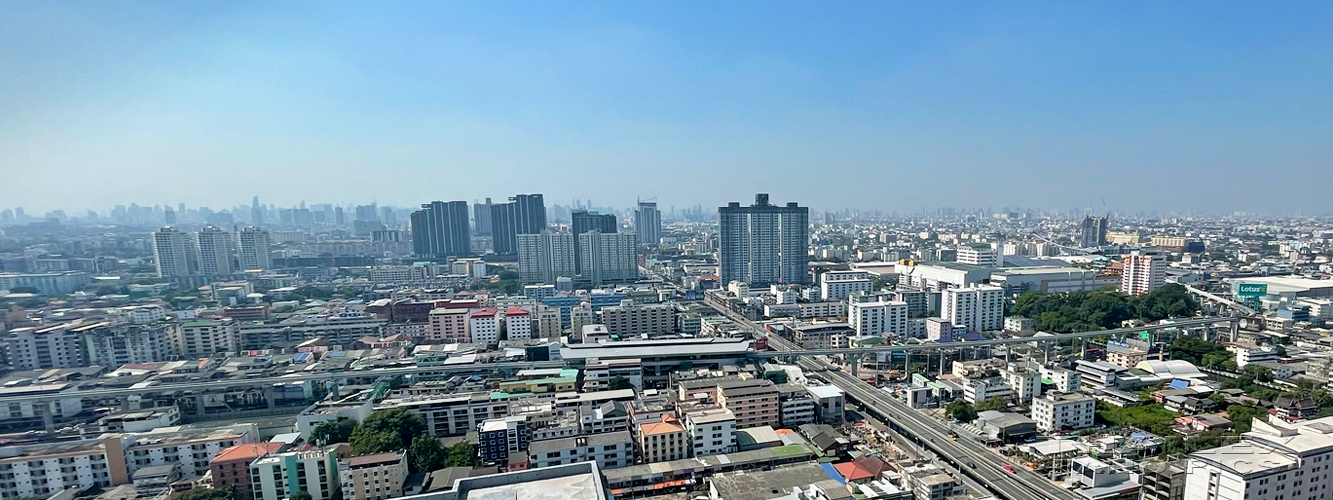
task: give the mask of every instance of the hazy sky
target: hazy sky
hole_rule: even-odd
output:
[[[99,209],[132,202],[230,207],[258,194],[265,203],[370,202],[402,205],[541,191],[550,204],[590,198],[598,205],[627,206],[638,196],[657,197],[663,206],[749,201],[757,190],[819,208],[875,208],[908,212],[941,206],[1101,207],[1135,210],[1333,212],[1333,2],[698,2],[429,2],[386,5],[283,2],[0,1],[0,207]]]

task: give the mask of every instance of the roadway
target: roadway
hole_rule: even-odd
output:
[[[844,390],[847,396],[862,404],[865,408],[900,433],[915,439],[920,446],[933,452],[942,460],[988,488],[995,495],[1006,500],[1074,500],[1076,495],[1058,486],[1032,471],[1017,466],[1012,473],[1004,470],[997,457],[985,446],[965,438],[951,440],[948,436],[947,426],[935,419],[922,415],[889,395],[830,364],[815,357],[804,356],[797,363],[802,369],[821,374],[831,383]],[[721,311],[743,326],[750,328],[755,335],[768,337],[770,347],[795,353],[797,347],[789,341],[770,335],[756,324],[725,311]]]
[[[1254,309],[1232,300],[1194,287],[1188,284],[1182,284],[1188,292],[1195,294],[1204,299],[1219,303],[1238,311],[1242,317],[1248,317],[1253,316],[1257,313]]]

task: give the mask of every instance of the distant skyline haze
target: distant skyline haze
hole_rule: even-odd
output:
[[[1047,2],[821,3],[807,2],[404,2],[400,3],[228,2],[224,3],[7,1],[0,11],[0,208],[24,207],[31,216],[61,208],[74,215],[128,203],[208,206],[216,210],[250,204],[251,197],[282,206],[327,202],[416,206],[436,200],[501,200],[518,193],[544,193],[548,205],[591,199],[600,206],[633,207],[636,197],[657,198],[662,209],[749,203],[758,191],[819,210],[847,208],[907,213],[947,206],[1103,210],[1192,212],[1331,213],[1333,206],[1318,190],[1333,183],[1333,4],[1326,2]]]

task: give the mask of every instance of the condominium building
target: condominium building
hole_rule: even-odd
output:
[[[431,310],[429,318],[430,322],[429,328],[425,337],[427,343],[470,343],[471,339],[468,332],[468,320],[469,310],[465,308],[438,308]]]
[[[719,253],[720,283],[736,281],[748,283],[752,286],[765,286],[776,283],[790,283],[803,284],[809,282],[808,262],[809,242],[809,209],[793,202],[783,206],[770,205],[768,194],[757,194],[753,205],[743,208],[738,201],[719,208],[720,238]]]
[[[577,234],[578,244],[578,268],[581,272],[580,278],[595,287],[607,283],[632,283],[639,278],[637,259],[638,244],[636,235],[629,233],[603,233],[597,230]]]
[[[530,468],[543,468],[588,461],[596,462],[599,469],[609,469],[634,465],[634,442],[628,431],[615,432],[583,436],[567,437],[531,442],[528,449]]]
[[[164,227],[153,233],[154,251],[154,259],[158,275],[165,278],[170,277],[188,276],[196,273],[199,268],[199,256],[195,241],[189,234],[172,227]]]
[[[283,444],[274,442],[235,445],[224,449],[219,452],[210,460],[209,469],[214,489],[226,489],[234,487],[244,500],[254,500],[254,490],[251,482],[250,465],[255,460],[281,451]]]
[[[952,325],[965,327],[971,331],[993,331],[1002,329],[1005,305],[1006,301],[1003,287],[994,286],[980,286],[968,288],[953,288],[942,291],[940,317],[949,321]]]
[[[523,234],[538,234],[546,230],[546,211],[542,194],[520,194],[510,198],[507,203],[490,204],[490,219],[494,252],[499,255],[517,255],[517,236]]]
[[[343,458],[338,459],[338,477],[341,483],[342,496],[343,500],[384,500],[403,496],[403,486],[408,472],[407,455],[404,450]]]
[[[8,365],[17,370],[38,370],[58,368],[69,368],[85,366],[85,353],[81,335],[76,330],[77,324],[66,323],[52,326],[38,327],[22,327],[13,329],[0,338],[0,350],[8,360]]]
[[[471,253],[471,241],[469,233],[469,215],[466,201],[453,201],[449,202],[435,201],[421,206],[421,210],[413,212],[410,217],[413,249],[413,253],[420,258],[442,259],[449,257],[465,257]]]
[[[801,424],[816,423],[816,402],[805,387],[798,384],[790,383],[776,386],[779,392],[779,423],[782,428],[795,428]]]
[[[217,353],[234,352],[241,350],[241,334],[239,325],[236,321],[228,318],[207,320],[202,319],[179,324],[172,331],[172,341],[178,354],[183,356],[193,358],[203,357]]]
[[[253,496],[256,500],[278,500],[291,498],[301,492],[306,492],[315,500],[329,500],[335,497],[335,493],[341,493],[342,485],[338,478],[338,461],[335,453],[330,450],[316,450],[311,451],[280,453],[259,458],[250,465]]]
[[[500,323],[500,317],[496,308],[484,308],[471,312],[468,321],[468,335],[472,342],[477,343],[494,343],[499,341]]]
[[[171,342],[171,332],[175,326],[167,323],[118,325],[112,326],[108,321],[70,328],[72,332],[81,336],[88,366],[97,366],[116,367],[134,363],[149,363],[169,360],[176,352]]]
[[[1003,262],[1003,253],[992,248],[988,247],[961,246],[957,250],[956,258],[958,263],[985,267],[998,268],[1002,266]]]
[[[869,272],[852,270],[850,271],[829,271],[820,275],[820,287],[822,299],[826,301],[841,301],[854,294],[873,292],[873,284]]]
[[[645,463],[663,462],[691,457],[692,445],[687,429],[673,417],[668,416],[660,421],[640,423],[637,434],[639,451]]]
[[[609,306],[601,308],[599,312],[602,324],[606,325],[608,332],[612,335],[623,337],[636,337],[644,335],[652,336],[672,332],[674,328],[674,308],[669,304],[635,304],[631,299],[624,299],[619,306]]]
[[[442,436],[462,435],[477,429],[480,424],[489,419],[501,418],[509,415],[509,405],[508,396],[501,393],[483,392],[434,396],[419,396],[407,399],[387,400],[381,404],[382,408],[405,408],[420,413],[425,417],[429,435]]]
[[[849,297],[848,312],[848,321],[858,336],[884,336],[896,338],[906,338],[908,334],[909,307],[907,303],[891,300],[888,295],[854,295]]]
[[[207,276],[228,275],[233,272],[231,256],[232,242],[232,237],[230,233],[220,228],[210,225],[201,229],[197,234],[199,257],[199,273]]]
[[[143,468],[174,464],[180,467],[183,476],[190,477],[201,476],[210,469],[210,460],[223,450],[230,447],[255,442],[258,432],[254,424],[239,424],[230,426],[206,429],[196,429],[167,427],[148,432],[117,434],[129,474]]]
[[[1045,432],[1052,432],[1066,430],[1076,430],[1093,426],[1095,410],[1095,399],[1089,396],[1079,394],[1051,392],[1042,397],[1035,398],[1031,405],[1031,417],[1036,423],[1038,430]]]
[[[779,391],[774,383],[766,379],[752,379],[750,380],[726,380],[718,384],[717,395],[718,405],[731,411],[734,416],[737,428],[745,428],[763,426],[780,427],[780,417]]]
[[[72,488],[84,490],[96,487],[108,488],[116,484],[126,484],[129,478],[121,448],[115,437],[105,439],[26,445],[6,446],[0,456],[0,498],[46,498]]]
[[[712,409],[687,413],[685,417],[686,428],[690,436],[693,449],[692,454],[696,457],[732,453],[737,450],[736,437],[737,422],[735,415],[728,409]]]
[[[577,240],[572,233],[540,233],[516,235],[518,260],[520,279],[525,283],[534,283],[555,284],[558,278],[563,277],[574,278],[577,274]]]
[[[1016,363],[1009,363],[1001,373],[1001,377],[1010,385],[1013,397],[1019,404],[1026,404],[1041,394],[1041,377],[1039,371],[1024,365]]]
[[[251,226],[241,230],[239,234],[239,263],[242,270],[265,270],[273,268],[270,251],[271,240],[269,232],[257,227]]]
[[[660,242],[662,233],[661,216],[657,206],[656,202],[646,202],[640,201],[635,212],[635,227],[638,240],[640,244],[652,247],[657,246]]]
[[[1119,292],[1129,295],[1143,295],[1163,286],[1165,282],[1165,273],[1166,263],[1164,257],[1159,254],[1134,251],[1124,257]]]
[[[510,454],[526,452],[528,445],[528,434],[526,417],[520,416],[510,416],[485,420],[478,427],[478,453],[481,460],[486,463],[507,463]]]
[[[1326,486],[1330,483],[1330,467],[1333,460],[1333,437],[1329,430],[1333,425],[1333,416],[1290,423],[1271,416],[1266,420],[1255,419],[1252,424],[1252,431],[1243,435],[1243,440],[1238,443],[1192,453],[1189,457],[1184,488],[1184,500],[1318,500],[1327,494]]]

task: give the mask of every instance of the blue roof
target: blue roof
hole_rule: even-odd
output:
[[[1180,379],[1173,379],[1169,385],[1170,388],[1175,389],[1187,388],[1190,384],[1189,381]]]
[[[833,465],[834,464],[826,462],[820,464],[821,467],[828,476],[832,479],[836,481],[841,484],[846,484],[846,481]]]
[[[299,353],[293,356],[293,362],[302,363],[307,361],[311,357],[311,353]]]
[[[986,337],[981,334],[977,332],[967,332],[962,338],[966,341],[973,341],[986,340]]]

